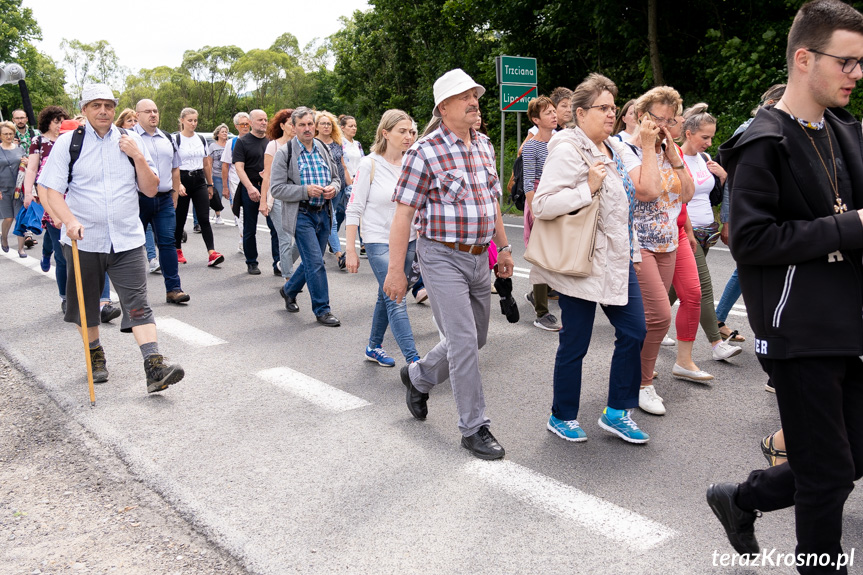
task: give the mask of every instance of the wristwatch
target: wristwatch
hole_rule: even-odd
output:
[[[501,247],[498,248],[498,253],[507,252],[512,253],[512,247],[509,243],[508,245]]]
[[[207,187],[214,187],[214,185],[212,184],[207,184]]]

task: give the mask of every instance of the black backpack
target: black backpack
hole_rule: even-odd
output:
[[[175,144],[175,150],[179,150],[181,141],[181,136],[180,132],[174,132],[175,142],[172,142],[172,144]],[[197,134],[202,143],[205,152],[205,156],[208,155],[208,147],[205,139],[203,135]]]
[[[74,132],[70,146],[70,155],[68,171],[68,177],[67,184],[72,182],[73,177],[73,166],[80,156],[85,134],[85,130],[84,126],[79,126]],[[128,159],[134,170],[135,164],[133,159],[127,156]],[[118,128],[121,134],[128,134],[127,130],[123,128]]]
[[[523,172],[523,156],[519,154],[513,166],[512,177],[513,184],[510,190],[510,197],[517,209],[524,210],[525,206],[526,195],[524,187]]]

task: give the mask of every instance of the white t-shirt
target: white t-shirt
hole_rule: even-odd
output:
[[[203,159],[207,156],[207,152],[202,142],[200,137],[196,134],[191,137],[186,137],[180,133],[179,157],[180,161],[180,169],[185,171],[198,170],[203,168]]]
[[[362,219],[362,235],[365,243],[381,243],[385,244],[389,242],[390,229],[398,203],[391,201],[402,167],[392,165],[381,155],[373,153],[361,160],[353,186],[352,194],[346,209],[345,225],[359,225]],[[415,240],[416,230],[411,225],[410,240]],[[372,167],[374,163],[374,177],[371,183]]]
[[[227,141],[222,154],[221,163],[229,165],[228,178],[228,183],[231,195],[235,192],[240,182],[238,175],[232,161],[232,152],[237,138],[233,138]]]
[[[614,137],[619,139],[620,141],[625,143],[626,142],[632,138],[632,134],[630,134],[624,130],[622,130],[622,131],[615,135]]]
[[[684,160],[695,182],[695,191],[693,197],[687,205],[687,211],[693,226],[698,227],[708,226],[714,222],[714,214],[710,202],[710,194],[715,184],[714,176],[708,169],[705,161],[699,153],[693,156],[684,155]]]
[[[360,160],[364,157],[360,143],[356,140],[348,142],[347,138],[343,138],[343,142],[342,146],[343,150],[343,158],[347,167],[348,172],[353,179],[359,167]]]

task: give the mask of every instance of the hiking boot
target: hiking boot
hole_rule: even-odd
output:
[[[90,349],[90,356],[93,380],[94,383],[103,383],[108,381],[108,371],[106,367],[106,360],[103,347],[101,345],[97,347]]]
[[[181,290],[166,292],[166,303],[170,303],[179,304],[188,302],[190,300],[190,296]]]
[[[163,356],[159,354],[153,354],[144,360],[144,366],[147,379],[147,389],[148,393],[152,393],[161,391],[178,382],[184,377],[184,371],[182,367],[178,365],[166,365]]]

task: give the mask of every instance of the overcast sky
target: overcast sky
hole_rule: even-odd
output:
[[[165,65],[173,67],[180,65],[184,51],[200,49],[205,46],[236,45],[245,51],[255,48],[267,49],[280,34],[290,32],[298,38],[301,50],[313,38],[329,36],[340,28],[339,17],[352,15],[354,11],[369,9],[366,0],[318,0],[312,3],[287,2],[283,0],[260,0],[236,5],[232,3],[197,0],[150,0],[135,2],[110,2],[101,4],[79,0],[23,0],[22,5],[31,8],[44,37],[37,47],[60,63],[62,55],[59,45],[62,39],[76,39],[86,43],[107,40],[115,50],[121,64],[135,73],[140,69]],[[253,8],[255,12],[243,15],[243,5]]]

